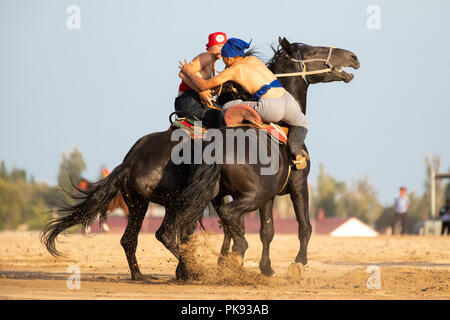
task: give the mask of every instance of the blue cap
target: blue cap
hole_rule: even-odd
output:
[[[222,49],[221,54],[224,57],[229,57],[227,58],[239,56],[245,57],[245,55],[244,51],[250,47],[250,43],[246,43],[246,42],[240,39],[236,38],[231,38],[227,40],[227,42],[223,45]]]

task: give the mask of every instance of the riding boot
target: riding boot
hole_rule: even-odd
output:
[[[302,169],[306,168],[308,158],[310,157],[308,155],[302,148],[308,129],[302,126],[297,126],[289,128],[288,141],[288,146],[290,150],[292,158],[292,163],[294,168],[298,170],[302,170]]]

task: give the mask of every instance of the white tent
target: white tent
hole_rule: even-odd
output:
[[[356,218],[350,218],[343,223],[331,232],[329,236],[342,237],[374,237],[378,235],[378,233],[366,224],[360,220]]]

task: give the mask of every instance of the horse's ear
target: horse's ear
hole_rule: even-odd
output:
[[[292,53],[292,47],[289,41],[284,37],[283,38],[279,37],[278,41],[280,45],[288,54],[291,53]]]

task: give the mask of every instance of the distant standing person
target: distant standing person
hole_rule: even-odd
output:
[[[445,235],[443,234],[447,233],[447,235],[450,235],[450,199],[449,197],[446,201],[445,205],[442,207],[439,213],[440,216],[442,221],[442,228],[441,235]]]
[[[408,197],[406,194],[406,188],[404,187],[400,187],[400,194],[395,200],[395,215],[392,224],[392,234],[394,234],[396,224],[400,219],[401,221],[402,230],[401,228],[401,234],[404,234],[406,229],[406,217],[410,202]]]

